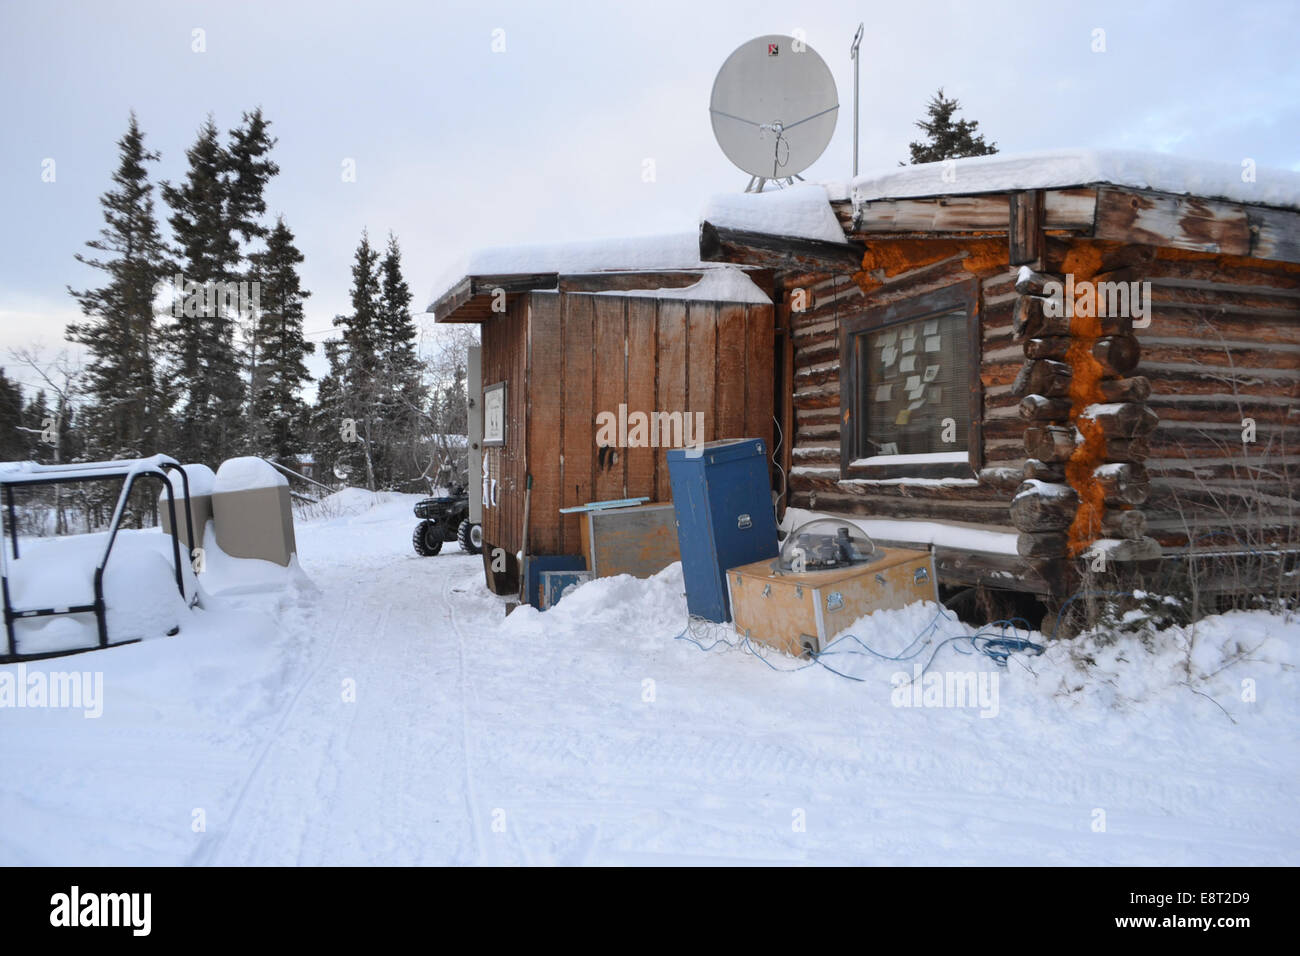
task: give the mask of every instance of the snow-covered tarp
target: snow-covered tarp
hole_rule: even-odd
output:
[[[1255,204],[1300,209],[1300,172],[1254,166],[1252,160],[1228,161],[1199,160],[1153,152],[1128,150],[1063,149],[1013,154],[1003,154],[885,169],[860,175],[851,183],[854,206],[876,200],[1082,186],[1097,183]]]
[[[717,227],[775,235],[840,243],[847,242],[842,228],[831,207],[828,187],[810,183],[766,192],[714,195],[705,206],[701,219]]]

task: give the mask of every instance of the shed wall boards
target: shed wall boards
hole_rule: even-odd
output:
[[[469,346],[467,358],[467,394],[469,398],[467,413],[468,445],[468,458],[467,477],[469,500],[469,520],[476,524],[482,524],[483,480],[482,453],[482,405],[481,346]]]

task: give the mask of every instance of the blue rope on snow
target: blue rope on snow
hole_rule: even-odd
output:
[[[707,647],[689,633],[697,622],[694,618],[674,639],[688,641],[702,651],[711,651],[721,643],[733,649],[742,648],[778,673],[792,673],[816,665],[840,677],[857,682],[866,682],[864,678],[845,673],[826,663],[823,658],[836,654],[868,655],[886,661],[899,662],[916,659],[928,645],[925,640],[939,627],[940,620],[957,620],[941,605],[933,618],[899,653],[891,655],[877,651],[860,638],[850,633],[843,634],[819,653],[812,651],[810,662],[791,668],[779,668],[753,646],[748,635],[733,643],[720,635]],[[927,672],[942,649],[950,644],[961,654],[981,653],[1000,667],[1006,667],[1010,654],[1028,652],[1038,656],[1045,647],[1019,635],[1019,624],[1027,635],[1033,631],[1022,617],[991,622],[989,627],[1000,626],[1000,631],[982,630],[970,635],[953,635],[936,644],[921,674]],[[837,646],[847,641],[856,644],[861,650]],[[701,622],[712,626],[722,628],[715,622]],[[969,642],[969,649],[963,649],[963,642]],[[1013,635],[1006,635],[1009,627]]]

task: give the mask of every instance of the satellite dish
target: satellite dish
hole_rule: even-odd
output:
[[[745,42],[727,58],[714,81],[709,109],[715,137],[724,153],[736,166],[753,177],[749,188],[760,188],[766,179],[791,181],[818,159],[831,140],[838,113],[838,95],[832,75],[824,60],[804,42],[783,35],[766,35]]]

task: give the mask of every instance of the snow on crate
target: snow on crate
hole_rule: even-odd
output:
[[[720,228],[840,243],[847,243],[844,231],[830,205],[827,187],[815,184],[801,184],[792,187],[758,193],[739,193],[715,195],[709,200],[701,215],[701,220]]]
[[[217,472],[212,487],[212,493],[218,494],[284,486],[288,484],[287,478],[262,458],[248,456],[230,459],[222,463]]]
[[[1241,163],[1190,159],[1160,153],[1126,150],[1063,149],[1013,154],[1000,154],[886,169],[860,175],[852,183],[854,205],[886,199],[1083,186],[1102,183],[1117,186],[1300,209],[1300,173],[1289,170],[1257,168],[1254,180],[1244,182]]]
[[[187,464],[182,467],[188,482],[188,488],[191,496],[196,497],[209,495],[213,493],[216,475],[210,467],[204,464]],[[184,493],[184,485],[180,478],[176,477],[172,481],[174,492],[179,497]],[[166,494],[165,488],[160,494],[164,498]]]

